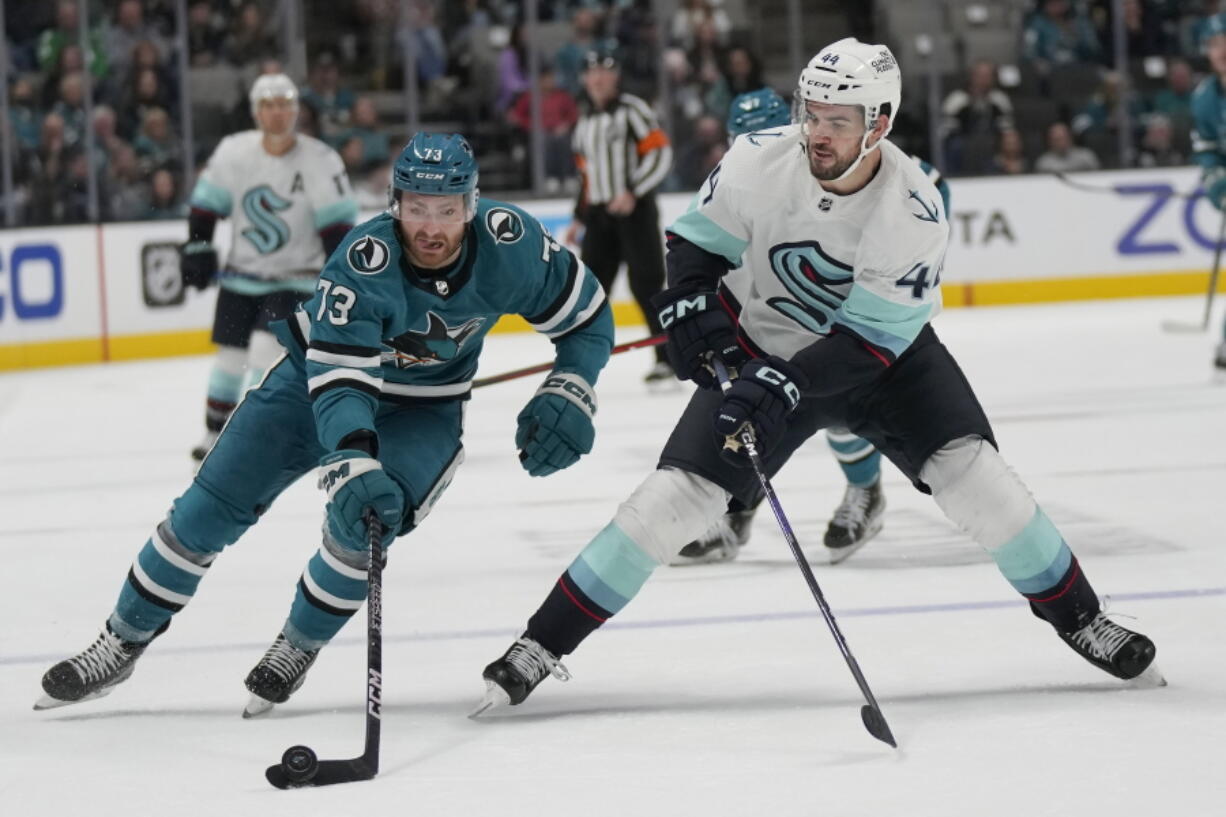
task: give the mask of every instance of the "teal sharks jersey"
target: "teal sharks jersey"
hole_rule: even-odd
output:
[[[1226,165],[1226,102],[1220,80],[1215,76],[1211,75],[1200,82],[1192,96],[1191,105],[1194,126],[1192,136],[1193,159],[1205,173]]]
[[[593,385],[612,351],[613,322],[603,289],[588,268],[549,234],[537,220],[513,205],[483,199],[467,229],[459,259],[443,270],[422,270],[411,265],[398,240],[396,220],[386,212],[352,229],[320,272],[314,296],[289,319],[272,327],[294,361],[303,371],[315,415],[318,438],[328,451],[354,431],[375,429],[374,417],[382,402],[411,403],[468,399],[485,336],[503,314],[518,314],[556,346],[555,370],[577,373]]]

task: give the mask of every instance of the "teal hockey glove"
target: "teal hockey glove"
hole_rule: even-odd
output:
[[[319,487],[328,493],[327,522],[330,533],[342,546],[357,551],[365,550],[367,546],[365,514],[367,508],[372,508],[384,525],[383,546],[389,545],[399,531],[404,504],[404,495],[399,486],[386,474],[378,460],[363,451],[343,449],[325,456],[320,462]]]
[[[719,406],[714,419],[715,430],[723,442],[721,455],[732,464],[743,466],[749,465],[748,455],[740,444],[739,436],[746,425],[751,427],[759,456],[764,457],[781,441],[785,431],[787,417],[799,403],[802,390],[808,387],[808,380],[800,369],[785,359],[775,356],[754,360],[744,366]]]
[[[552,372],[518,416],[518,428],[514,443],[520,450],[520,462],[531,476],[546,476],[573,465],[582,455],[591,452],[594,440],[593,418],[597,407],[593,389],[581,376],[572,373]]]
[[[191,287],[202,290],[208,287],[216,277],[218,270],[218,255],[212,244],[207,241],[191,241],[179,246],[180,273],[184,288]]]

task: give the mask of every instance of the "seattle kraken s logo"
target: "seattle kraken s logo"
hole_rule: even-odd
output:
[[[826,254],[816,241],[780,243],[770,248],[769,257],[772,269],[791,297],[770,297],[766,302],[775,310],[811,332],[825,334],[846,297],[853,279],[852,268]]]
[[[262,185],[248,191],[243,197],[242,204],[243,211],[252,226],[243,230],[242,235],[251,242],[258,252],[265,255],[277,251],[288,242],[290,231],[289,226],[274,213],[291,207],[292,202],[281,197],[267,185]]]

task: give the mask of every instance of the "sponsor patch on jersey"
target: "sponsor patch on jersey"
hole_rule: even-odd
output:
[[[525,230],[523,222],[519,215],[509,209],[495,207],[488,210],[485,219],[487,229],[496,242],[500,244],[511,244],[516,242],[524,236]]]
[[[388,246],[380,239],[367,235],[354,242],[348,249],[347,256],[348,263],[355,272],[365,275],[372,275],[380,272],[387,267],[390,259],[390,252]]]

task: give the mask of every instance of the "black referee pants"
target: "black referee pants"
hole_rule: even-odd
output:
[[[662,289],[665,281],[665,268],[658,210],[654,194],[637,200],[634,211],[629,216],[615,216],[608,213],[604,205],[589,205],[584,222],[585,232],[581,244],[581,259],[592,271],[606,292],[610,292],[620,264],[624,261],[628,268],[628,281],[632,295],[642,311],[652,336],[662,332],[658,319],[649,299]],[[663,344],[655,347],[656,360],[666,360]]]

